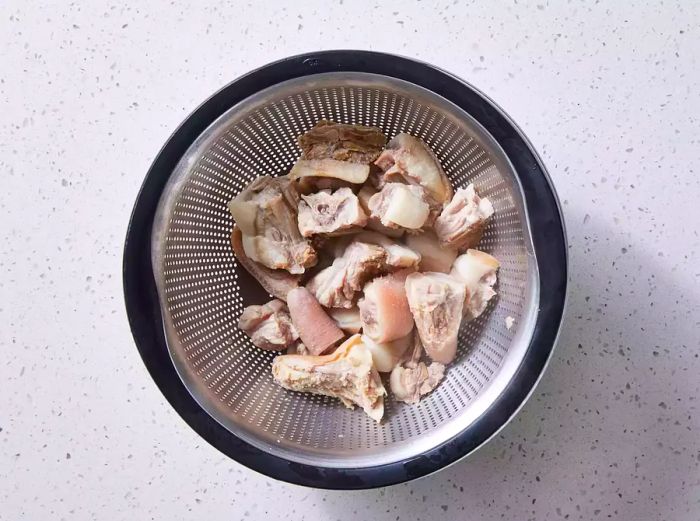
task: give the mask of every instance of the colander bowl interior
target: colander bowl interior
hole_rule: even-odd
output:
[[[461,92],[475,93],[470,87],[428,66],[392,56],[361,53],[323,53],[275,63],[238,81],[221,91],[199,109],[210,107],[206,118],[196,113],[176,133],[154,164],[144,187],[156,176],[160,190],[148,192],[149,210],[138,236],[147,253],[140,252],[138,275],[149,282],[148,302],[138,299],[150,317],[148,342],[134,327],[133,306],[129,313],[137,343],[152,374],[178,411],[212,443],[245,464],[279,478],[307,485],[355,488],[405,480],[440,468],[482,443],[508,420],[531,390],[553,346],[564,297],[543,307],[543,297],[551,298],[552,289],[541,267],[541,229],[533,222],[544,219],[560,241],[558,254],[544,259],[557,261],[565,277],[566,263],[562,224],[554,193],[539,162],[515,127],[510,133],[524,146],[515,155],[507,152],[508,139],[488,128],[489,119],[478,120],[484,109],[498,110],[482,97],[476,112],[429,84],[383,66],[380,73],[356,62],[359,56],[378,67],[377,60],[427,69],[435,81],[446,78],[458,83]],[[497,210],[479,246],[501,261],[497,297],[482,316],[460,328],[458,355],[440,386],[414,407],[387,399],[384,420],[377,425],[358,409],[351,411],[332,398],[286,391],[273,383],[269,367],[275,355],[255,348],[235,324],[245,305],[265,303],[270,298],[236,261],[229,246],[232,221],[226,203],[258,175],[285,175],[300,153],[295,139],[321,119],[378,126],[390,137],[402,131],[423,138],[436,153],[455,188],[474,182],[481,194],[490,198]],[[129,273],[137,261],[128,253],[136,223],[133,216],[125,253],[125,288],[129,307]],[[539,172],[526,172],[518,168],[528,153]],[[533,176],[546,190],[527,193]],[[530,382],[526,388],[512,388],[520,375]],[[532,345],[545,331],[549,337],[544,344]],[[356,57],[343,66],[338,64],[350,55]],[[515,319],[512,328],[506,325],[507,316]],[[280,78],[269,77],[276,67]],[[166,149],[175,141],[172,154]],[[220,94],[231,88],[228,98]]]

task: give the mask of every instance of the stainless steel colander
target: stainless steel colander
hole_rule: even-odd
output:
[[[429,473],[465,455],[490,437],[512,416],[534,386],[553,347],[563,307],[566,279],[565,237],[556,198],[541,164],[517,128],[489,101],[463,82],[434,68],[404,58],[367,52],[336,51],[296,57],[263,67],[229,85],[201,106],[170,139],[151,168],[132,216],[125,254],[125,294],[134,337],[151,374],[178,412],[208,441],[244,464],[278,478],[306,485],[339,488],[361,488],[398,482]],[[259,174],[285,175],[300,154],[295,138],[321,119],[378,126],[389,138],[402,131],[423,138],[435,152],[455,187],[474,182],[481,194],[489,197],[497,210],[480,246],[501,261],[497,298],[482,317],[461,327],[458,356],[440,386],[414,407],[387,399],[385,419],[377,425],[360,410],[349,411],[332,398],[289,392],[274,384],[269,370],[275,354],[255,348],[235,324],[244,307],[269,301],[269,297],[236,261],[229,244],[232,222],[226,203]],[[515,319],[509,329],[506,317]]]

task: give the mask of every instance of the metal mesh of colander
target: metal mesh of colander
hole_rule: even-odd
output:
[[[520,185],[507,158],[493,138],[469,115],[436,94],[404,81],[374,74],[341,72],[312,75],[283,82],[242,101],[222,115],[192,144],[173,174],[161,199],[152,237],[153,267],[160,297],[169,352],[183,381],[200,405],[227,429],[258,448],[297,462],[329,467],[374,466],[412,457],[449,440],[470,425],[501,393],[524,356],[537,312],[537,272]],[[421,138],[434,150],[455,188],[474,182],[481,195],[491,198],[496,211],[479,247],[501,260],[497,297],[482,316],[460,328],[458,358],[448,368],[445,379],[435,391],[413,406],[386,399],[385,419],[378,425],[358,409],[351,411],[332,398],[286,391],[274,383],[269,369],[275,354],[255,348],[235,324],[245,305],[265,303],[270,298],[236,261],[230,246],[232,220],[227,208],[228,201],[260,174],[284,175],[300,155],[296,137],[322,119],[377,126],[389,137],[403,131]],[[514,326],[508,329],[505,318],[514,317]]]

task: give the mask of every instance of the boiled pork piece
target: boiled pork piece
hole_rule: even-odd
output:
[[[421,397],[435,389],[444,376],[445,366],[437,362],[433,362],[428,365],[420,361],[422,350],[422,345],[417,330],[413,336],[414,347],[410,356],[406,357],[392,370],[389,381],[390,387],[395,399],[410,404],[417,404]]]
[[[386,143],[386,137],[378,128],[360,125],[340,124],[325,120],[321,120],[307,132],[300,136],[298,140],[303,159],[331,159],[363,164],[369,164],[376,160]]]
[[[362,328],[362,324],[360,316],[359,308],[354,307],[349,309],[343,308],[330,308],[328,311],[329,316],[334,320],[339,328],[346,333],[351,334],[358,334]]]
[[[497,272],[500,266],[499,261],[492,256],[479,250],[469,249],[466,253],[457,257],[452,268],[451,275],[455,278],[465,283],[468,291],[468,297],[465,303],[464,316],[465,320],[472,320],[482,314],[490,301],[496,294],[494,287],[497,280]]]
[[[364,231],[355,235],[354,239],[358,241],[380,246],[386,251],[386,265],[391,268],[402,269],[407,268],[416,270],[421,260],[421,255],[412,249],[389,238],[377,232],[371,231]]]
[[[428,272],[436,272],[449,273],[453,263],[457,256],[457,251],[452,248],[442,246],[433,230],[426,230],[422,233],[418,234],[410,234],[405,237],[406,247],[420,255],[419,271]]]
[[[463,313],[464,302],[467,295],[467,290],[464,283],[446,274],[434,272],[414,273],[407,276],[405,284],[407,299],[416,324],[416,328],[426,352],[433,361],[445,364],[450,363],[456,355],[458,332]]]
[[[307,392],[338,398],[349,409],[358,404],[369,417],[379,422],[384,415],[384,397],[386,393],[378,373],[373,364],[372,354],[362,341],[360,335],[354,335],[347,340],[332,353],[324,356],[294,355],[282,355],[275,358],[272,367],[273,379],[283,387],[292,391]]]
[[[367,222],[367,216],[360,205],[357,196],[348,188],[341,188],[333,192],[326,190],[322,190],[314,194],[302,195],[298,211],[298,229],[305,238],[315,235],[325,235],[332,236],[350,233],[365,226]]]
[[[360,204],[365,212],[368,216],[368,220],[365,227],[367,230],[371,230],[392,238],[398,238],[402,236],[405,230],[401,228],[392,228],[382,225],[380,218],[371,215],[371,211],[369,207],[369,202],[372,196],[378,192],[378,190],[366,183],[357,194]]]
[[[295,180],[307,178],[332,178],[348,182],[354,184],[362,184],[366,181],[370,171],[369,165],[336,160],[332,159],[299,159],[294,165],[289,173],[290,179]]]
[[[309,352],[314,355],[322,354],[334,345],[345,336],[343,332],[327,314],[313,295],[305,287],[299,287],[289,292],[287,296],[287,303],[292,322],[298,333],[299,337]]]
[[[424,191],[421,187],[408,185],[400,183],[387,183],[382,190],[371,197],[368,204],[372,217],[377,219],[385,226],[389,228],[403,228],[409,230],[417,230],[423,227],[427,222],[431,212],[430,205],[424,201]]]
[[[374,163],[383,170],[383,181],[403,181],[423,187],[431,198],[441,205],[449,201],[453,193],[451,184],[439,162],[432,151],[421,139],[404,133],[400,133],[390,140],[386,149]]]
[[[266,267],[250,259],[245,253],[242,242],[242,235],[238,226],[234,226],[231,238],[232,248],[237,260],[261,285],[269,294],[281,300],[286,301],[287,293],[291,290],[299,286],[301,275],[291,275],[287,270],[274,270]]]
[[[271,269],[284,269],[293,274],[300,274],[317,262],[316,253],[312,247],[300,234],[297,225],[297,208],[299,196],[289,179],[282,177],[275,178],[268,176],[263,176],[256,179],[229,203],[229,209],[242,233],[241,242],[247,257]]]
[[[363,333],[377,342],[389,342],[405,336],[410,333],[413,328],[413,318],[406,294],[406,280],[409,270],[402,270],[373,280],[364,286],[364,296],[358,302],[363,328]]]
[[[377,342],[366,335],[362,335],[362,339],[365,344],[371,351],[375,368],[381,373],[391,372],[399,362],[406,352],[412,342],[413,336],[412,332],[405,336],[391,341],[383,342]]]
[[[292,345],[298,340],[299,336],[291,320],[288,309],[284,302],[275,299],[263,305],[252,305],[245,308],[238,322],[238,327],[251,337],[252,343],[262,349],[276,351],[280,351]]]
[[[494,213],[493,205],[489,199],[479,197],[473,184],[469,184],[466,189],[462,188],[458,189],[451,201],[444,209],[434,224],[435,231],[442,245],[462,251],[477,245],[480,241],[489,219]]]
[[[368,280],[382,272],[385,266],[386,252],[382,247],[353,240],[345,249],[341,257],[336,258],[332,265],[315,275],[308,283],[306,287],[324,307],[330,307],[352,308],[355,304],[357,295]]]

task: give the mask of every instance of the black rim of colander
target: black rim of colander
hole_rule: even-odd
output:
[[[567,248],[563,222],[555,193],[544,167],[521,132],[495,104],[467,83],[430,65],[394,55],[365,51],[324,51],[286,58],[253,71],[227,85],[198,107],[177,129],[159,152],[148,172],[139,193],[131,216],[125,243],[123,269],[125,301],[132,334],[141,356],[150,374],[165,397],[185,421],[209,443],[231,458],[252,469],[277,479],[306,486],[335,489],[363,489],[396,484],[432,473],[469,454],[498,432],[518,410],[532,391],[543,371],[555,344],[565,304],[567,273]],[[151,264],[151,231],[157,205],[167,180],[190,145],[212,122],[233,105],[263,89],[293,78],[335,71],[373,73],[401,79],[426,88],[456,104],[476,119],[498,142],[512,163],[524,190],[534,249],[540,265],[539,311],[530,344],[521,364],[501,395],[474,423],[452,439],[420,455],[382,466],[359,468],[333,468],[313,466],[292,462],[265,452],[236,437],[201,408],[183,384],[171,360],[164,336],[160,306]]]

